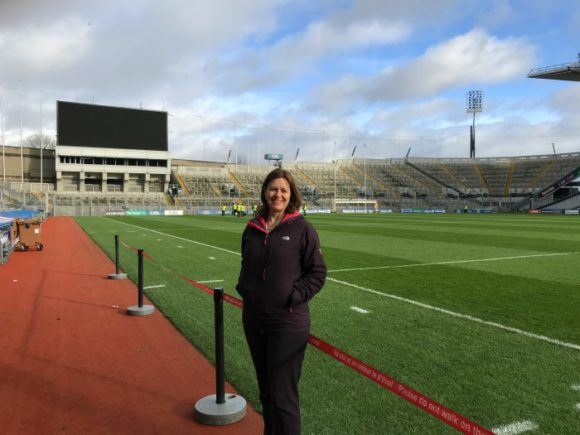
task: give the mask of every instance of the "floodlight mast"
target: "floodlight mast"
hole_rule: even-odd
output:
[[[41,192],[44,190],[43,185],[43,150],[44,145],[43,122],[43,101],[42,96],[43,98],[42,89],[40,92],[40,184]]]
[[[475,145],[475,116],[477,112],[482,112],[483,106],[483,91],[479,90],[472,90],[467,93],[466,97],[467,109],[467,113],[473,113],[473,119],[472,124],[470,127],[470,158],[476,158]]]
[[[362,145],[364,150],[363,157],[363,168],[364,188],[365,209],[365,214],[368,213],[367,202],[367,187],[366,166],[366,158],[367,154],[366,147],[366,143]]]
[[[21,187],[23,194],[23,200],[24,198],[24,190],[23,185],[24,179],[23,174],[24,176],[23,157],[23,131],[22,108],[22,91],[21,80],[19,80],[19,108],[20,130],[20,158],[21,180]]]
[[[0,138],[2,142],[2,155],[3,177],[3,181],[6,181],[6,177],[5,152],[4,127],[3,118],[3,97],[0,93]]]

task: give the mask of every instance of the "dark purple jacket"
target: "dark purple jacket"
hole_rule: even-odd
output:
[[[308,302],[322,288],[325,281],[327,269],[323,258],[317,233],[309,222],[298,213],[287,214],[279,224],[270,232],[266,231],[265,220],[260,216],[249,221],[242,236],[242,266],[236,290],[244,299],[243,320],[245,326],[268,331],[289,330],[305,330],[310,328],[310,320]]]

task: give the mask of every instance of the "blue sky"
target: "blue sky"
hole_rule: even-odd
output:
[[[442,0],[288,1],[260,0],[228,1],[203,0],[131,1],[26,0],[0,3],[0,90],[5,144],[19,146],[21,116],[24,137],[39,131],[55,135],[55,103],[56,99],[169,111],[169,147],[173,157],[225,161],[230,148],[240,161],[260,162],[263,152],[284,153],[291,161],[300,147],[299,160],[322,161],[348,157],[357,144],[356,157],[395,158],[404,156],[409,148],[414,157],[468,157],[471,116],[466,113],[465,94],[473,88],[484,91],[484,111],[476,117],[477,157],[550,154],[554,143],[557,152],[580,152],[580,83],[525,78],[531,68],[576,61],[580,46],[580,2],[571,0],[486,0],[460,1]]]

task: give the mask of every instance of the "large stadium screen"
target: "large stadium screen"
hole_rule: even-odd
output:
[[[87,104],[57,101],[57,144],[64,146],[74,146],[147,150],[168,151],[167,126],[167,112],[133,109]]]

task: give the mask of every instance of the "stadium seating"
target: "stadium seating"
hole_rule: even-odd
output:
[[[377,200],[380,207],[426,207],[437,208],[492,207],[504,210],[514,209],[523,198],[528,198],[573,169],[580,166],[580,154],[561,154],[552,156],[529,156],[509,158],[449,159],[431,159],[427,158],[403,159],[344,159],[326,163],[296,162],[287,166],[293,173],[306,201],[313,206],[332,207],[333,201],[362,198]],[[179,199],[187,207],[208,207],[240,201],[250,203],[259,201],[261,182],[271,167],[262,165],[239,165],[203,162],[199,164],[192,163],[186,167],[179,166],[179,177],[185,183],[187,194]],[[536,204],[544,205],[554,201],[549,199],[536,199]]]
[[[549,206],[557,200],[552,194],[544,197],[538,194],[580,166],[580,153],[475,159],[453,158],[365,159],[356,158],[335,160],[331,162],[296,162],[284,166],[292,171],[308,207],[335,208],[337,202],[353,200],[374,200],[379,208],[415,208],[420,207],[454,209],[489,207],[504,211],[522,210]],[[63,174],[59,191],[55,191],[54,183],[2,182],[2,207],[34,206],[51,209],[57,214],[95,214],[104,211],[116,211],[145,208],[179,207],[191,212],[201,208],[218,208],[240,202],[250,207],[260,201],[261,182],[273,166],[185,160],[174,159],[171,170],[171,183],[180,187],[180,193],[163,192],[165,179],[152,177],[146,180],[140,174],[126,174],[125,179],[109,176],[106,187],[102,182],[93,183],[90,175],[86,173],[81,193],[78,180],[68,179],[69,174]],[[575,201],[561,203],[572,206]]]
[[[580,209],[580,192],[572,196],[562,200],[555,202],[549,204],[541,207],[536,208],[541,208],[545,210],[565,210]]]

